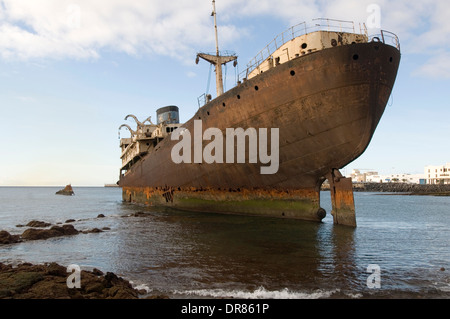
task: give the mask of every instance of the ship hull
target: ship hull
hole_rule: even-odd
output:
[[[171,159],[171,150],[177,142],[167,138],[158,144],[155,150],[137,163],[120,178],[119,184],[123,189],[123,200],[150,205],[168,205],[183,209],[213,212],[233,213],[316,220],[321,220],[325,215],[320,206],[320,186],[333,169],[342,168],[360,156],[368,146],[388,102],[395,80],[400,60],[400,53],[396,48],[377,42],[347,45],[318,51],[292,60],[275,67],[239,85],[200,108],[193,118],[182,126],[194,132],[194,120],[201,120],[203,129],[218,128],[223,131],[227,128],[279,128],[279,168],[276,174],[265,175],[260,173],[261,163],[188,163],[175,164]]]

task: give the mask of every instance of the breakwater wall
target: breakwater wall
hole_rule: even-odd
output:
[[[353,183],[353,190],[356,192],[382,192],[397,193],[424,194],[450,194],[450,184],[429,184],[423,185],[419,184],[397,183]],[[325,182],[322,186],[322,190],[329,190],[329,184]]]

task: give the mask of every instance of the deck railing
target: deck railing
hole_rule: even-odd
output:
[[[349,21],[321,18],[313,19],[313,23],[309,24],[305,22],[300,23],[291,27],[277,36],[263,49],[253,58],[249,62],[244,70],[238,75],[238,82],[242,79],[246,79],[250,73],[254,70],[264,61],[268,58],[278,49],[283,45],[288,42],[299,36],[318,31],[346,32],[364,34],[371,40],[375,41],[378,39],[384,43],[392,45],[400,49],[399,41],[397,36],[390,32],[382,30],[378,37],[377,35],[369,37],[365,24],[361,24],[355,25],[354,21]],[[386,43],[387,41],[391,43]]]
[[[400,52],[400,45],[399,38],[393,33],[388,31],[382,30],[380,30],[380,33],[369,36],[369,42],[372,41],[376,41],[381,42],[385,44],[390,45],[396,47]]]

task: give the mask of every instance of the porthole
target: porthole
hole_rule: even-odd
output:
[[[260,87],[256,86],[253,88],[257,91],[260,89],[258,88]]]
[[[306,49],[307,47],[307,43],[303,43],[301,46],[302,49]]]
[[[239,95],[237,95],[237,99],[240,99],[242,97]]]
[[[391,64],[393,61],[393,57],[389,57],[391,58],[389,60]]]
[[[332,39],[331,41],[331,45],[334,47],[337,46],[337,40],[336,39]]]
[[[208,110],[207,113],[208,117],[210,114],[210,112]]]
[[[223,102],[222,104],[224,108],[226,106],[227,105]]]
[[[290,73],[291,76],[294,76],[295,75],[295,71],[293,70],[291,70]]]
[[[353,56],[353,60],[355,60],[355,61],[359,59],[359,55],[358,54],[354,54]]]

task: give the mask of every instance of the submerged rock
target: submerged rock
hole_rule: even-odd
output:
[[[0,245],[3,244],[10,244],[20,242],[20,236],[18,235],[12,235],[8,232],[3,230],[1,231],[0,232]]]
[[[82,231],[84,233],[99,233],[104,231],[98,228],[93,228],[93,229]]]
[[[65,185],[67,186],[63,189],[56,192],[56,194],[61,195],[67,195],[69,196],[74,195],[73,189],[72,188],[70,184],[69,185]]]

